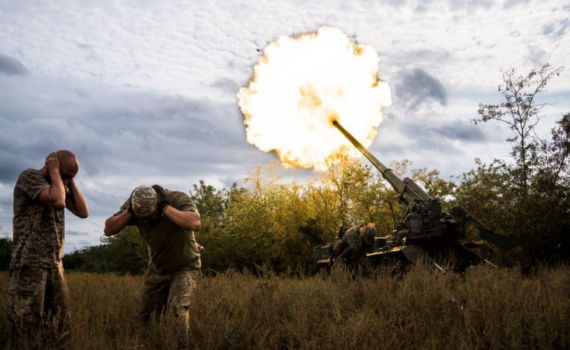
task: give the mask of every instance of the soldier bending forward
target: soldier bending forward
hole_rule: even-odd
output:
[[[332,267],[333,263],[338,260],[346,266],[353,267],[360,263],[364,262],[367,253],[372,253],[374,250],[376,230],[374,226],[353,226],[345,232],[343,236],[338,238],[332,253],[329,266]]]
[[[151,186],[140,186],[134,189],[129,199],[121,206],[120,210],[108,219],[105,224],[105,236],[111,236],[117,234],[128,225],[136,225],[149,250],[149,264],[146,272],[141,301],[140,314],[141,320],[146,323],[152,314],[172,313],[176,317],[180,333],[179,344],[181,348],[189,348],[189,313],[190,297],[196,286],[196,282],[201,273],[200,251],[193,232],[199,230],[201,225],[199,213],[189,196],[182,192],[166,190],[157,185]]]

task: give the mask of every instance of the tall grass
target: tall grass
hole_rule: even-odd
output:
[[[390,278],[389,273],[381,273],[375,278],[358,278],[354,281],[338,270],[331,275],[299,278],[283,277],[267,274],[261,278],[230,272],[200,279],[191,308],[190,332],[193,346],[199,349],[351,349],[376,348],[399,349],[570,349],[570,268],[544,269],[531,278],[522,278],[519,270],[492,270],[482,266],[470,269],[466,276],[440,274],[418,266],[400,280]],[[138,305],[143,277],[84,274],[68,274],[72,317],[72,332],[66,349],[174,349],[176,342],[171,320],[156,321],[143,329],[138,322]],[[0,313],[0,348],[10,348],[13,344],[3,309]],[[0,276],[0,288],[8,282],[7,273]],[[2,305],[6,296],[2,290],[0,297]]]

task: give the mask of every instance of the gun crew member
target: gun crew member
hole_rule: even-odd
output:
[[[44,346],[64,346],[58,340],[69,332],[69,316],[68,312],[69,294],[62,264],[62,256],[65,238],[65,207],[78,218],[87,218],[89,213],[87,204],[74,179],[79,170],[79,164],[75,155],[70,151],[62,150],[48,155],[41,170],[27,169],[21,173],[14,188],[13,248],[11,257],[10,280],[7,288],[8,296],[5,303],[6,314],[11,323],[18,339],[35,339],[29,335],[34,331],[41,332],[42,341],[50,342],[54,340],[56,344]]]
[[[153,314],[158,316],[165,314],[172,315],[176,318],[180,334],[179,341],[179,348],[189,348],[190,344],[188,339],[189,325],[189,311],[190,299],[200,275],[201,262],[200,257],[200,252],[203,248],[197,244],[194,234],[201,226],[200,216],[195,206],[189,196],[182,192],[165,189],[157,185],[151,186],[139,186],[132,191],[130,198],[125,201],[118,212],[108,218],[105,224],[105,236],[112,236],[118,233],[128,225],[136,225],[143,239],[147,245],[149,253],[149,264],[145,275],[140,306],[140,319],[145,324]]]
[[[347,230],[342,237],[339,237],[333,249],[333,253],[331,257],[330,266],[332,267],[333,263],[338,260],[347,266],[354,266],[364,261],[367,253],[372,253],[375,248],[375,244],[376,228],[370,225],[366,226],[360,225],[362,226],[354,226]]]

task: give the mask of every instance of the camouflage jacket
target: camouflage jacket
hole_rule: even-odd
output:
[[[365,231],[363,232],[367,232],[371,229],[375,235],[375,230],[373,227],[365,226],[354,226],[348,229],[342,238],[342,241],[346,243],[351,252],[344,257],[350,261],[359,259],[367,253],[372,253],[374,250],[374,239],[367,241],[365,237],[359,233],[362,227]]]
[[[51,268],[61,264],[65,236],[64,209],[55,209],[48,206],[37,198],[40,192],[51,185],[41,174],[39,170],[27,169],[20,174],[14,189],[14,205],[13,234],[14,244],[11,259],[11,270],[27,266]]]

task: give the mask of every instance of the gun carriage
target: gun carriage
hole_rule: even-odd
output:
[[[367,254],[367,265],[373,268],[382,265],[392,264],[397,269],[405,269],[406,266],[419,260],[426,261],[445,273],[443,266],[448,265],[456,272],[463,272],[468,266],[484,263],[492,264],[472,249],[480,247],[478,243],[471,242],[465,243],[460,242],[466,237],[466,227],[469,222],[477,229],[481,239],[507,250],[518,246],[516,237],[499,235],[491,230],[470,214],[462,206],[457,206],[451,209],[451,213],[444,212],[438,199],[432,197],[410,178],[401,179],[390,169],[382,163],[356,140],[338,121],[334,121],[333,125],[366,157],[398,194],[398,201],[406,208],[402,221],[396,226],[391,235],[384,237],[376,237],[375,252]],[[312,258],[317,270],[330,267],[333,245],[325,245],[314,249]]]

